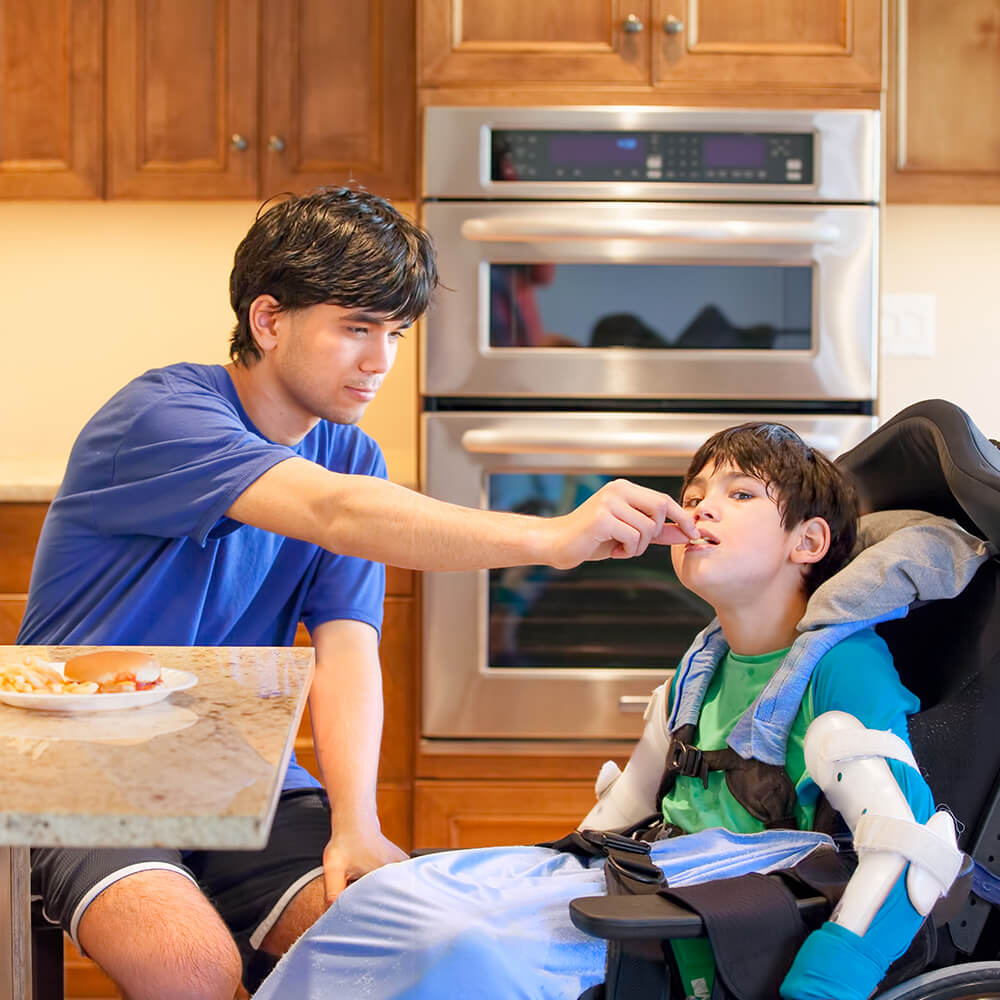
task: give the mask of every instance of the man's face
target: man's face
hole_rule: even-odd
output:
[[[390,321],[382,314],[328,304],[320,304],[276,314],[275,323],[278,335],[273,361],[285,403],[312,417],[318,417],[339,423],[354,424],[360,419],[395,361],[398,343],[409,323],[404,321]]]
[[[788,555],[794,543],[791,533],[784,531],[776,499],[768,495],[766,484],[731,465],[709,463],[689,483],[681,499],[682,505],[694,514],[700,532],[708,543],[671,546],[671,558],[679,579],[690,590],[717,608],[736,603],[756,603],[788,564]]]

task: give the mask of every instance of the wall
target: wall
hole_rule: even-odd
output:
[[[0,301],[2,305],[0,372],[0,473],[6,480],[58,481],[76,433],[97,407],[126,381],[146,369],[177,361],[225,363],[233,317],[228,301],[228,278],[235,248],[254,218],[257,203],[0,202]],[[399,352],[396,367],[365,415],[362,426],[383,444],[391,477],[408,485],[416,485],[416,332],[409,332]],[[414,206],[400,205],[410,215]]]
[[[0,385],[0,474],[9,479],[21,469],[43,478],[62,468],[75,434],[93,411],[128,378],[147,368],[177,360],[224,362],[232,319],[226,285],[234,248],[254,217],[255,203],[0,202],[0,286],[3,316]],[[996,375],[996,354],[1000,341],[1000,311],[996,299],[1000,259],[1000,207],[891,206],[886,210],[883,257],[883,292],[934,294],[937,302],[937,354],[931,359],[884,358],[881,368],[881,416],[889,416],[914,400],[939,395],[961,404],[989,436],[1000,436],[1000,387]],[[393,479],[413,485],[416,481],[417,342],[414,334],[404,341],[396,367],[362,424],[382,443]]]
[[[948,399],[965,408],[986,435],[1000,439],[1000,383],[998,359],[1000,340],[1000,206],[939,206],[888,205],[884,229],[882,292],[929,294],[936,297],[936,350],[933,358],[882,358],[880,414],[885,419],[912,402],[933,396]]]

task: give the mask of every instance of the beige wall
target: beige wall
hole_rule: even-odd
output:
[[[0,284],[3,306],[0,382],[0,475],[17,475],[17,468],[61,471],[74,436],[93,411],[127,379],[147,368],[176,361],[223,362],[231,323],[226,283],[234,248],[252,220],[256,207],[251,203],[0,202]],[[891,206],[887,209],[884,237],[883,291],[934,294],[937,299],[937,355],[928,360],[885,358],[881,367],[881,416],[889,416],[916,399],[942,395],[964,406],[987,434],[1000,437],[1000,384],[996,376],[1000,346],[1000,207]],[[405,340],[394,372],[362,423],[383,445],[393,479],[416,484],[417,342],[415,333]]]
[[[965,408],[986,435],[1000,439],[1000,226],[1000,206],[933,206],[889,205],[885,214],[882,287],[884,293],[932,294],[936,297],[936,349],[934,357],[924,359],[883,357],[880,374],[880,415],[885,419],[916,400],[934,397],[946,398]]]
[[[125,382],[145,369],[177,361],[225,362],[233,316],[228,303],[228,277],[234,250],[255,216],[256,203],[0,202],[0,286],[4,308],[0,370],[0,475],[24,474],[42,481],[62,468],[76,434],[95,409]],[[381,442],[393,479],[416,484],[416,332],[410,332],[402,344],[395,369],[361,424]]]

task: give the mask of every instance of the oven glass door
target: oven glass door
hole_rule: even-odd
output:
[[[872,400],[875,396],[877,208],[869,206],[736,205],[640,203],[441,203],[424,205],[425,222],[438,248],[444,285],[428,315],[423,378],[425,394],[432,396],[803,400]]]
[[[678,583],[667,548],[652,546],[635,559],[586,562],[566,572],[541,565],[490,570],[486,604],[487,627],[486,662],[490,668],[539,669],[597,668],[666,670],[674,666],[694,635],[714,617],[710,606]],[[615,476],[581,472],[497,472],[487,473],[486,497],[489,509],[552,516],[569,512]],[[632,476],[633,481],[676,497],[680,495],[680,476]]]
[[[587,563],[568,571],[532,566],[478,572],[426,573],[423,577],[423,731],[425,738],[534,739],[582,740],[635,738],[641,725],[640,713],[651,690],[666,679],[698,630],[711,619],[712,609],[677,583],[667,547],[653,546],[641,558]],[[678,496],[681,478],[694,452],[711,433],[747,419],[770,419],[736,414],[437,412],[422,416],[422,480],[429,495],[465,506],[547,515],[569,511],[611,478],[624,477]],[[872,432],[874,418],[852,415],[785,417],[772,418],[791,425],[825,453],[836,456]]]

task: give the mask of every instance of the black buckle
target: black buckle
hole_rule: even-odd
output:
[[[612,849],[627,853],[649,856],[651,849],[650,843],[635,840],[615,833],[587,829],[581,832],[581,837],[586,841],[606,853]]]
[[[660,885],[666,881],[661,869],[657,866],[646,856],[640,857],[616,852],[608,857],[606,864],[610,868],[617,872],[620,877],[633,880],[646,885]]]
[[[668,750],[667,767],[675,773],[683,776],[700,778],[704,787],[708,789],[708,768],[703,756],[703,752],[698,748],[674,739]]]

